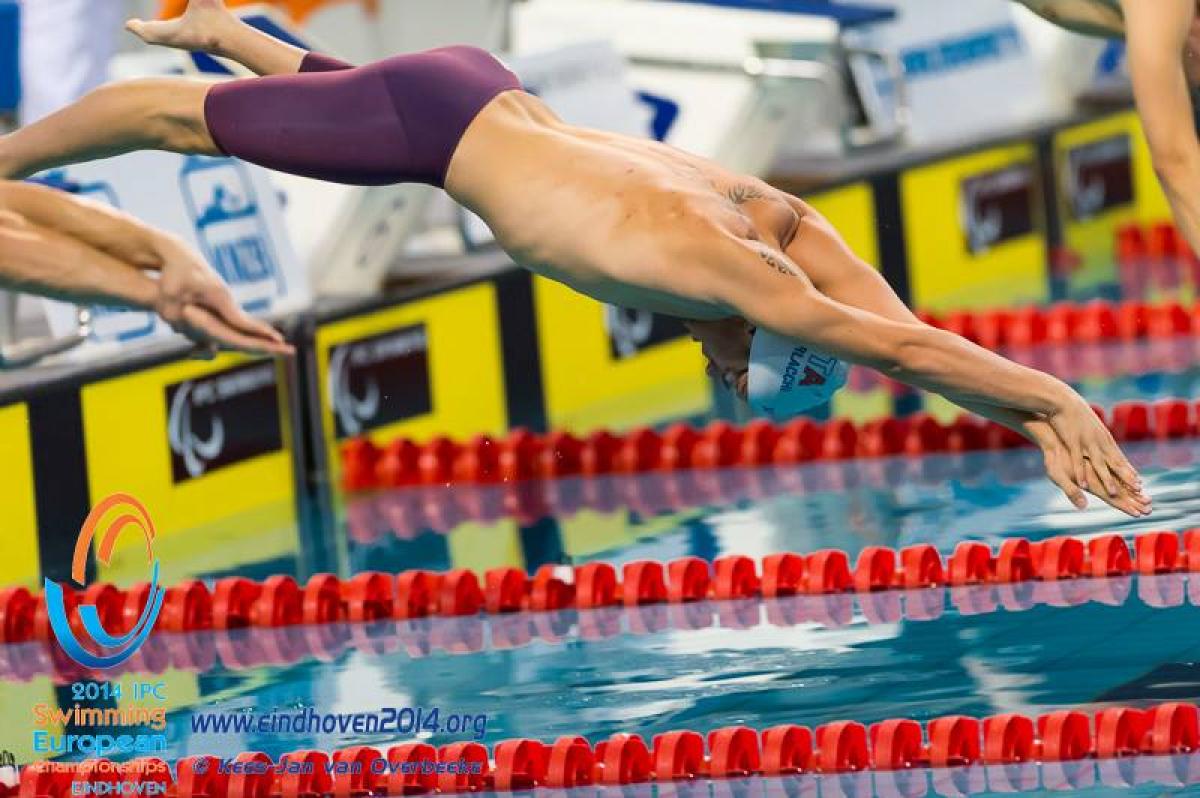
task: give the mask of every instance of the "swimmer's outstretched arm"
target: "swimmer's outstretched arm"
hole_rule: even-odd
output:
[[[247,25],[225,7],[222,0],[190,0],[184,14],[177,19],[150,21],[135,19],[127,23],[126,28],[149,44],[205,53],[229,59],[241,64],[260,76],[292,74],[302,71],[330,71],[352,67],[327,56],[316,56]]]
[[[133,306],[157,312],[176,329],[201,343],[217,343],[253,353],[290,354],[291,348],[276,330],[244,313],[216,274],[185,244],[173,236],[147,226],[117,210],[46,187],[0,181],[0,281],[8,287],[77,302]],[[158,279],[152,279],[147,272],[158,272]]]
[[[1129,66],[1137,106],[1147,138],[1154,167],[1172,208],[1177,224],[1194,251],[1200,252],[1200,148],[1184,59],[1196,59],[1200,56],[1186,51],[1195,13],[1195,0],[1120,0],[1125,19]]]
[[[855,255],[835,229],[813,208],[797,198],[788,197],[802,219],[797,233],[785,253],[792,262],[801,264],[820,292],[832,299],[904,324],[923,324],[896,294],[876,269]],[[1021,433],[1042,450],[1048,476],[1077,508],[1082,509],[1088,504],[1083,491],[1091,492],[1115,508],[1135,516],[1148,514],[1150,501],[1139,497],[1141,485],[1105,484],[1089,469],[1087,486],[1075,484],[1069,453],[1048,421],[1040,415],[975,401],[956,395],[948,395],[949,399],[972,412]]]
[[[908,384],[981,405],[989,405],[1039,416],[1048,422],[1068,452],[1074,484],[1085,488],[1099,479],[1105,490],[1118,491],[1120,484],[1135,486],[1141,480],[1089,404],[1066,384],[1049,375],[1015,364],[954,334],[919,323],[900,322],[835,300],[819,292],[801,270],[782,253],[763,244],[725,236],[699,249],[709,268],[698,270],[707,283],[693,287],[754,324],[821,349],[846,360],[868,366]]]
[[[157,297],[157,285],[145,273],[112,255],[52,229],[33,223],[9,209],[0,190],[0,283],[5,289],[81,303],[152,309]]]

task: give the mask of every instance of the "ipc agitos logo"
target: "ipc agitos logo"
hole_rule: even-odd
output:
[[[101,525],[105,523],[97,552],[98,559],[106,565],[110,563],[114,542],[127,527],[136,526],[145,538],[148,560],[152,567],[149,597],[141,615],[131,629],[123,635],[113,635],[103,626],[95,605],[78,605],[78,613],[84,630],[91,639],[92,647],[103,653],[95,653],[81,643],[71,625],[62,587],[47,578],[43,584],[48,617],[53,632],[64,651],[79,664],[90,669],[112,668],[127,660],[141,647],[152,630],[161,610],[165,593],[158,585],[159,563],[153,552],[154,526],[145,507],[130,495],[119,493],[111,495],[95,506],[83,524],[75,547],[71,572],[73,581],[81,587],[85,586],[87,555]]]

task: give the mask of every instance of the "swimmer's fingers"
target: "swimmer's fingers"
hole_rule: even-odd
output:
[[[1134,485],[1137,480],[1137,474],[1116,445],[1109,430],[1082,397],[1076,396],[1065,407],[1048,418],[1059,438],[1069,453],[1073,478],[1080,487],[1086,487],[1092,469],[1091,462],[1103,465],[1095,471],[1101,476],[1103,489],[1111,495],[1116,495],[1118,487],[1109,474],[1120,477],[1119,481]]]
[[[287,343],[270,338],[255,337],[239,331],[228,324],[208,309],[199,305],[189,304],[183,308],[183,321],[185,325],[210,340],[231,348],[253,354],[276,355],[290,355],[294,353],[293,347]]]
[[[1126,483],[1102,460],[1089,458],[1088,462],[1093,475],[1090,490],[1111,505],[1136,517],[1149,515],[1152,509],[1152,501],[1140,484],[1132,485]],[[1104,494],[1098,489],[1103,486]]]
[[[250,336],[272,340],[281,343],[285,340],[283,335],[268,323],[250,316],[223,286],[218,286],[208,293],[204,304],[228,325]]]
[[[1149,498],[1144,494],[1140,477],[1116,443],[1107,427],[1098,421],[1088,432],[1081,443],[1082,455],[1090,478],[1096,480],[1092,483],[1102,489],[1107,496],[1113,498],[1129,496],[1140,502],[1149,503]]]
[[[1107,434],[1098,446],[1099,452],[1116,478],[1129,487],[1141,489],[1143,485],[1141,476],[1118,445],[1110,432],[1106,429]]]
[[[1085,493],[1090,493],[1114,508],[1132,517],[1138,518],[1150,514],[1151,501],[1141,493],[1140,489],[1120,484],[1116,493],[1110,495],[1097,470],[1088,464],[1082,487],[1075,479],[1072,456],[1061,441],[1048,442],[1043,448],[1045,468],[1048,476],[1061,490],[1075,508],[1081,510],[1086,509],[1088,503]]]
[[[1115,494],[1109,494],[1101,479],[1097,468],[1092,467],[1089,477],[1088,491],[1104,501],[1112,507],[1133,517],[1138,518],[1149,515],[1151,508],[1150,501],[1138,491],[1122,485]]]
[[[1044,466],[1048,477],[1064,494],[1070,503],[1077,509],[1082,510],[1086,508],[1088,503],[1085,493],[1075,479],[1070,459],[1065,450],[1058,446],[1043,448]]]

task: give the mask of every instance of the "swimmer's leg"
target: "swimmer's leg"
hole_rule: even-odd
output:
[[[233,60],[261,76],[293,74],[304,71],[329,71],[352,68],[349,64],[313,54],[275,38],[248,25],[231,12],[221,0],[190,0],[184,14],[176,19],[152,21],[132,20],[126,25],[128,29],[148,44],[204,52]]]
[[[110,84],[96,89],[77,102],[33,124],[0,138],[0,178],[17,179],[27,177],[43,170],[140,150],[164,150],[188,154],[219,155],[219,151],[205,124],[204,107],[210,84],[182,78],[152,78]]]

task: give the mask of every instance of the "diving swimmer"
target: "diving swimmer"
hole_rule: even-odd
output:
[[[1200,83],[1200,22],[1197,18],[1198,0],[1017,0],[1045,19],[1075,32],[1109,38],[1124,38],[1137,109],[1146,135],[1155,172],[1171,206],[1177,225],[1194,252],[1200,252],[1200,148],[1190,88]]]
[[[246,315],[220,278],[196,252],[175,236],[148,226],[113,208],[45,186],[0,180],[0,284],[6,288],[76,302],[145,309],[156,312],[175,329],[211,351],[216,345],[257,354],[287,355],[293,350],[269,324]]]
[[[437,186],[488,222],[499,244],[518,264],[602,301],[683,318],[724,383],[747,396],[755,339],[780,338],[877,370],[904,382],[942,394],[968,409],[1019,431],[1042,448],[1047,473],[1077,508],[1086,506],[1085,490],[1132,516],[1148,515],[1151,505],[1138,475],[1086,401],[1063,382],[1047,374],[1015,364],[954,334],[923,324],[907,309],[874,268],[857,258],[829,223],[809,205],[758,180],[657,142],[566,125],[491,54],[471,47],[451,47],[394,57],[358,68],[281,42],[244,25],[217,0],[192,0],[182,18],[166,21],[130,21],[129,29],[149,43],[203,51],[240,62],[261,77],[212,84],[181,78],[143,79],[104,86],[58,113],[0,139],[0,177],[19,178],[65,164],[143,149],[236,156],[272,169],[350,184],[426,183]]]

